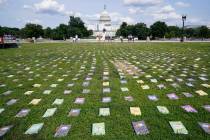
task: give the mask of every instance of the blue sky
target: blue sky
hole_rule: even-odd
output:
[[[181,25],[181,20],[180,18],[182,14],[186,14],[188,18],[187,19],[187,25],[210,25],[210,13],[209,0],[148,0],[0,0],[0,26],[23,27],[27,23],[35,23],[43,25],[45,27],[49,26],[51,27],[55,27],[62,23],[67,23],[69,19],[69,15],[79,16],[85,21],[86,25],[90,28],[93,26],[103,10],[104,3],[107,5],[107,10],[112,18],[113,24],[119,25],[121,22],[125,21],[131,24],[139,22],[145,22],[148,26],[158,20],[164,21],[171,25]]]

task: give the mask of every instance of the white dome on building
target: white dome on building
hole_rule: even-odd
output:
[[[101,13],[100,17],[100,21],[111,21],[111,18],[106,10],[105,10]]]
[[[96,24],[96,28],[97,29],[93,30],[93,36],[97,37],[98,38],[113,37],[115,36],[117,29],[112,25],[111,18],[109,14],[106,10],[106,6],[104,4],[104,9],[100,14],[100,16],[98,20],[97,19],[98,23]]]

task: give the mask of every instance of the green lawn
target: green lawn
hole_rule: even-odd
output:
[[[59,139],[69,139],[73,140],[80,139],[105,139],[109,140],[114,139],[132,140],[137,139],[169,139],[193,139],[197,140],[210,139],[209,134],[205,133],[198,124],[198,122],[210,123],[210,113],[201,106],[210,104],[210,89],[203,86],[200,84],[210,84],[209,80],[206,81],[199,78],[210,79],[210,43],[204,43],[132,43],[94,44],[21,44],[21,48],[0,50],[0,94],[10,90],[12,93],[8,95],[0,95],[0,107],[5,109],[0,115],[0,127],[11,125],[15,125],[3,137],[3,139],[10,140],[42,140],[46,139],[50,140],[59,138],[54,138],[56,128],[62,124],[69,124],[72,126],[67,136]],[[143,71],[137,79],[128,74],[125,74],[127,84],[121,84],[119,72],[115,66],[111,61],[120,59],[128,61]],[[136,135],[131,124],[134,121],[141,121],[144,120],[150,132],[148,135]],[[169,121],[181,121],[187,129],[189,134],[185,135],[181,134],[175,134],[170,126]],[[103,136],[92,136],[92,124],[104,122],[106,134]],[[32,135],[26,135],[25,132],[31,125],[37,123],[44,123],[43,127],[38,134]],[[107,69],[109,72],[109,85],[111,92],[107,94],[103,93],[103,72]],[[48,118],[41,118],[46,110],[57,106],[57,110],[53,116]],[[99,108],[110,107],[110,116],[103,117],[99,116]],[[199,113],[188,113],[181,108],[182,105],[190,105],[196,109]],[[22,109],[32,109],[26,117],[20,118],[14,116]],[[142,116],[133,116],[130,112],[130,107],[140,107]],[[69,111],[75,108],[81,109],[79,117],[68,117]],[[166,106],[170,112],[166,115],[162,114],[157,110],[156,106]],[[82,105],[75,104],[74,102],[77,97],[84,97],[86,102]],[[171,100],[165,95],[169,93],[175,93],[180,98],[177,100]],[[56,98],[64,99],[63,105],[51,105]],[[87,80],[88,73],[92,79],[89,86],[83,87],[83,82]],[[148,99],[147,95],[155,95],[160,99],[156,102]],[[102,103],[102,97],[112,97],[111,103]],[[30,105],[31,99],[42,99],[38,105]],[[11,99],[19,99],[16,103],[10,106],[5,104]],[[202,90],[209,94],[206,96],[199,96],[195,91]],[[129,102],[124,100],[124,96],[132,96],[135,101]],[[182,92],[190,92],[195,97],[189,98],[185,97]],[[121,91],[121,87],[127,87],[130,91],[126,93]],[[141,85],[147,85],[151,88],[147,90],[141,89]],[[82,93],[83,89],[90,89],[90,94],[85,94]],[[64,95],[64,90],[72,90],[72,94]],[[158,89],[158,84],[164,84],[166,89]],[[47,95],[42,93],[46,90],[52,90],[51,94]],[[27,91],[35,91],[30,95],[23,95]],[[143,80],[145,84],[138,84],[136,80]],[[157,83],[150,82],[150,79],[156,79]],[[41,87],[33,87],[34,84],[41,84]],[[74,87],[68,87],[69,83],[74,83]],[[186,83],[192,83],[194,87],[187,86]],[[50,87],[53,84],[58,84],[56,88]],[[171,79],[174,81],[166,81],[166,79]],[[78,76],[78,80],[72,79]],[[184,80],[179,82],[177,78]],[[174,88],[172,84],[179,86]],[[95,57],[96,63],[93,62]]]

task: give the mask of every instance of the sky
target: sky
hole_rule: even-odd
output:
[[[67,24],[70,16],[71,15],[77,16],[82,18],[88,28],[92,28],[96,23],[99,18],[101,12],[103,11],[104,5],[106,5],[106,10],[108,11],[114,25],[119,25],[123,22],[126,22],[130,24],[134,24],[140,22],[146,23],[149,27],[151,25],[156,21],[163,21],[170,25],[174,25],[181,26],[181,15],[187,15],[186,25],[205,25],[210,26],[210,11],[209,0],[144,0],[0,0],[0,26],[16,27],[21,28],[27,23],[41,24],[44,28],[49,27],[53,28],[57,26],[62,23]]]

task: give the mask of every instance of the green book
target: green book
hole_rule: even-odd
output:
[[[93,124],[92,125],[92,135],[105,135],[105,123],[95,123]]]
[[[37,134],[42,128],[44,124],[45,123],[40,123],[38,124],[33,124],[25,133],[25,134],[29,134],[29,135],[33,134]]]
[[[99,111],[99,116],[110,116],[110,109],[108,108],[100,108]]]
[[[181,121],[170,121],[169,123],[171,126],[175,134],[188,134],[188,132],[184,125],[183,125]]]
[[[44,118],[53,116],[55,112],[57,109],[58,108],[50,108],[52,109],[47,109],[47,110],[43,116],[42,117]]]
[[[158,111],[163,114],[169,114],[169,110],[164,106],[157,106]]]

